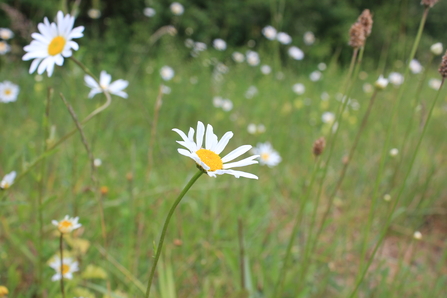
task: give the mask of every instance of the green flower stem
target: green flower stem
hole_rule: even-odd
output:
[[[59,247],[60,251],[60,271],[61,275],[60,284],[61,289],[62,297],[65,298],[64,282],[63,271],[63,233],[60,233],[60,243]]]
[[[394,104],[391,119],[389,123],[383,148],[382,149],[379,168],[374,187],[370,210],[368,219],[366,227],[364,233],[363,244],[360,262],[360,271],[361,269],[366,255],[367,241],[369,234],[372,225],[375,208],[378,198],[378,192],[384,170],[385,161],[386,159],[385,157],[389,148],[389,145],[391,137],[391,131],[394,126],[392,125],[397,117],[397,113],[399,109],[400,101],[402,97],[405,90],[405,80],[404,83],[399,90],[399,92]],[[409,70],[409,62],[413,59],[417,49],[428,13],[429,8],[426,7],[422,16],[418,32],[409,57],[405,71],[404,75],[404,79],[408,78]]]
[[[393,218],[394,212],[402,195],[409,177],[421,144],[425,134],[435,106],[441,92],[442,87],[444,83],[445,79],[443,78],[441,85],[432,104],[425,124],[422,132],[419,137],[418,142],[411,158],[407,172],[398,193],[393,205],[390,211],[387,216],[386,223],[382,231],[367,264],[363,269],[359,279],[357,280],[356,285],[354,289],[349,298],[355,297],[359,287],[363,280],[373,260],[378,249],[381,245],[384,239]]]
[[[191,187],[198,179],[204,172],[200,169],[191,179],[179,195],[174,203],[170,209],[163,226],[162,231],[156,251],[156,254],[151,269],[149,278],[145,297],[148,298],[149,296],[153,278],[155,274],[156,267],[161,254],[162,249],[168,226],[171,218],[176,208],[184,196]]]
[[[279,273],[278,279],[275,286],[274,293],[272,297],[281,297],[283,291],[283,287],[286,275],[287,270],[287,266],[290,258],[293,245],[300,225],[302,220],[305,207],[310,196],[311,190],[312,190],[316,175],[320,166],[321,158],[317,157],[313,171],[308,189],[299,207],[299,212],[296,213],[295,222],[293,229],[290,236],[285,256],[283,260],[282,266]]]

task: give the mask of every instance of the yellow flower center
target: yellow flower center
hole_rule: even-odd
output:
[[[12,93],[11,89],[6,89],[5,91],[4,89],[4,94],[7,95],[13,94]]]
[[[0,286],[0,297],[4,297],[5,296],[9,293],[8,289],[4,286]]]
[[[66,264],[62,264],[61,267],[61,271],[62,275],[64,275],[68,273],[70,269],[70,266]]]
[[[58,223],[60,224],[58,226],[59,230],[63,233],[69,232],[69,229],[72,228],[73,225],[72,222],[71,222],[67,220],[62,220],[62,221]]]
[[[205,149],[199,149],[196,153],[199,157],[203,163],[210,167],[209,171],[214,171],[219,170],[223,168],[223,164],[222,160],[219,155],[218,155],[212,151]]]
[[[10,187],[9,183],[5,182],[3,182],[1,186],[1,188],[6,189],[8,189]]]
[[[56,36],[58,37],[53,38],[48,47],[48,53],[53,56],[54,56],[61,53],[63,50],[65,46],[66,42],[65,38],[61,36]]]
[[[271,154],[266,153],[262,153],[261,155],[261,159],[264,160],[268,160],[270,155]]]

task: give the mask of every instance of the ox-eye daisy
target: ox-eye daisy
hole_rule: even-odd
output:
[[[0,183],[0,189],[7,189],[13,184],[16,177],[16,172],[14,171],[4,176]]]
[[[29,60],[34,59],[30,67],[29,73],[33,73],[37,69],[38,74],[42,74],[46,69],[48,76],[52,75],[54,68],[54,64],[62,66],[64,59],[70,57],[72,54],[72,49],[77,51],[79,47],[76,42],[72,41],[73,38],[78,38],[82,37],[84,28],[83,26],[77,27],[73,29],[75,18],[69,14],[65,15],[60,11],[57,14],[57,18],[56,23],[50,23],[49,20],[45,16],[44,23],[39,23],[38,26],[40,33],[33,33],[32,36],[34,39],[31,44],[24,47],[24,49],[27,53],[21,58],[26,61]]]
[[[213,132],[213,127],[208,124],[205,133],[205,127],[203,123],[199,121],[197,127],[196,141],[194,141],[194,136],[195,132],[193,128],[190,128],[188,135],[178,129],[172,129],[182,137],[183,141],[176,141],[181,145],[187,148],[188,150],[182,149],[178,149],[179,153],[194,160],[201,169],[211,177],[216,177],[216,175],[229,174],[235,176],[236,178],[243,177],[254,179],[258,179],[258,177],[250,173],[230,169],[259,163],[255,159],[259,157],[259,155],[254,155],[239,161],[228,163],[236,158],[249,151],[253,147],[250,145],[243,145],[232,151],[222,158],[219,155],[225,148],[229,141],[233,136],[233,132],[226,132],[219,142],[217,137]],[[204,144],[204,148],[201,146]]]
[[[273,149],[272,145],[268,142],[264,143],[259,143],[254,149],[253,147],[252,153],[257,154],[261,157],[259,158],[261,166],[262,165],[266,165],[270,167],[276,166],[276,165],[280,163],[282,159],[281,158],[278,152]]]
[[[5,81],[0,83],[0,102],[6,103],[16,101],[19,91],[19,87],[16,85],[8,81]]]
[[[79,271],[78,262],[75,261],[70,258],[63,258],[62,263],[59,258],[57,258],[48,265],[55,270],[56,274],[52,276],[52,281],[55,281],[59,280],[63,278],[68,279],[72,279],[73,277],[73,273],[77,271]]]
[[[128,97],[127,93],[123,91],[128,85],[128,81],[120,79],[111,83],[111,75],[105,71],[101,71],[100,76],[100,84],[97,83],[91,76],[87,75],[84,76],[84,80],[87,86],[92,89],[87,97],[91,98],[97,94],[106,91],[112,94],[119,96],[123,98],[127,98]]]
[[[64,233],[69,233],[78,228],[82,225],[78,223],[79,217],[70,218],[68,215],[66,215],[63,220],[60,221],[52,220],[52,224],[58,227],[58,229],[61,233],[66,234]]]

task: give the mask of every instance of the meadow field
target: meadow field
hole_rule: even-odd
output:
[[[447,94],[442,86],[447,73],[447,55],[443,57],[446,40],[434,40],[432,47],[419,43],[436,1],[424,0],[413,17],[422,20],[418,28],[404,33],[407,49],[396,54],[385,47],[380,55],[368,52],[368,35],[378,34],[368,12],[358,11],[364,17],[349,19],[344,46],[318,60],[307,58],[325,37],[308,32],[303,36],[284,35],[266,22],[259,39],[246,41],[243,46],[235,46],[218,38],[204,42],[180,34],[174,21],[154,31],[145,32],[145,44],[135,45],[132,51],[101,56],[101,41],[82,37],[92,28],[72,16],[101,20],[100,10],[76,10],[77,1],[69,2],[68,10],[45,15],[32,28],[27,41],[13,24],[13,6],[0,6],[11,21],[11,28],[0,28],[0,180],[0,297],[74,297],[245,298],[365,297],[385,298],[418,297],[447,298],[447,205],[446,138]],[[188,5],[166,4],[166,12],[180,17]],[[143,14],[149,19],[154,12],[147,8]]]

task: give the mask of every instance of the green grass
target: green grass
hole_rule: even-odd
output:
[[[73,238],[86,240],[90,245],[84,254],[68,245],[64,246],[80,261],[80,270],[72,281],[66,280],[66,296],[101,297],[110,286],[116,297],[142,297],[163,221],[173,201],[197,169],[193,162],[177,153],[179,136],[170,129],[187,130],[199,121],[212,124],[218,137],[231,130],[235,135],[224,153],[241,145],[269,141],[284,159],[275,168],[253,165],[243,169],[260,177],[258,181],[224,175],[215,179],[203,175],[187,194],[177,209],[170,226],[154,284],[154,297],[271,297],[299,205],[307,189],[315,162],[311,146],[319,136],[330,136],[330,125],[322,123],[321,116],[326,111],[336,112],[340,104],[336,99],[347,71],[330,62],[321,81],[311,82],[307,75],[317,67],[308,62],[287,64],[283,69],[284,79],[277,80],[274,73],[262,76],[258,67],[232,63],[229,57],[221,57],[230,69],[219,83],[212,80],[212,67],[203,65],[217,53],[212,49],[195,59],[183,60],[184,50],[178,43],[163,41],[164,54],[156,59],[143,59],[135,76],[107,65],[88,65],[96,75],[104,68],[115,79],[129,79],[128,99],[114,98],[110,107],[83,127],[94,156],[103,161],[97,172],[99,185],[109,188],[103,198],[107,238],[107,259],[100,253],[104,247],[96,195],[92,193],[88,157],[77,133],[44,160],[45,167],[43,206],[44,236],[41,254],[45,262],[58,252],[58,235],[50,220],[79,215],[83,228],[73,233]],[[342,167],[342,160],[349,150],[370,96],[362,91],[363,82],[373,83],[378,78],[374,69],[362,69],[368,73],[367,79],[356,81],[352,96],[360,104],[358,111],[350,108],[345,112],[325,181],[320,205],[316,207],[314,198],[320,183],[321,168],[304,214],[287,273],[283,297],[346,297],[352,292],[359,269],[362,241],[381,152],[397,89],[391,86],[379,93],[368,123],[319,241],[310,256],[310,269],[305,277],[299,277],[305,249],[311,232],[310,219],[313,208],[318,208],[317,219],[318,224]],[[445,197],[445,92],[442,93],[431,122],[384,243],[360,288],[361,297],[445,297],[445,244]],[[62,92],[81,119],[105,101],[103,94],[87,100],[88,89],[83,82],[83,74],[72,61],[65,61],[63,68],[57,66],[54,76],[37,83],[27,72],[27,63],[6,61],[0,72],[0,80],[9,80],[20,85],[21,91],[17,103],[3,104],[0,111],[2,132],[0,136],[0,173],[23,172],[27,164],[42,154],[44,132],[42,127],[47,87],[55,88],[50,111],[50,125],[55,128],[53,142],[76,126],[58,94]],[[9,287],[11,297],[35,297],[37,292],[49,297],[60,297],[59,282],[50,282],[54,270],[44,265],[42,287],[36,285],[39,229],[37,206],[39,165],[3,195],[0,207],[0,283]],[[379,199],[368,244],[367,258],[374,246],[408,167],[408,162],[420,133],[420,119],[424,119],[436,92],[424,82],[421,98],[423,108],[415,112],[411,106],[420,75],[410,75],[406,80],[407,88],[399,110],[397,123],[392,124],[391,148],[400,148],[398,158],[387,157],[379,194],[391,194],[391,203]],[[176,70],[175,78],[165,84],[173,90],[163,97],[153,150],[154,164],[148,173],[148,161],[155,102],[161,80],[157,71],[166,63]],[[238,218],[243,224],[246,264],[245,277],[249,296],[241,292],[238,235]],[[234,109],[228,113],[213,107],[212,98],[219,95],[234,102]],[[84,272],[89,265],[99,266],[107,272],[107,279],[87,279]],[[399,147],[410,118],[415,118],[406,152]],[[249,123],[264,124],[267,132],[253,136],[246,131]],[[306,85],[306,92],[299,97],[292,92],[292,85],[298,82]],[[252,84],[258,88],[259,93],[249,100],[243,96]],[[415,230],[422,230],[423,241],[411,240]],[[401,170],[395,174],[397,159],[403,157]],[[428,64],[429,77],[440,77]],[[330,97],[326,102],[319,98],[326,91]],[[198,79],[198,84],[189,83],[192,76]],[[82,61],[83,55],[74,54]]]

